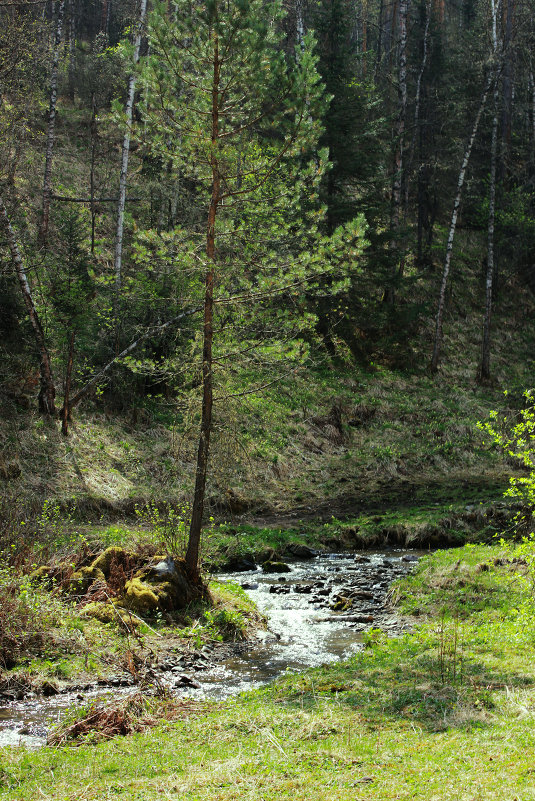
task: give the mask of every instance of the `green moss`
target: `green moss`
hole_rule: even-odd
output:
[[[72,575],[66,586],[66,591],[75,594],[85,594],[91,585],[98,580],[105,581],[105,576],[102,570],[92,565],[91,566],[83,567]]]
[[[92,618],[104,623],[111,623],[117,620],[118,611],[117,613],[111,604],[107,603],[99,603],[95,602],[86,605],[81,612],[82,616]]]
[[[37,582],[48,581],[52,576],[54,571],[51,567],[43,564],[30,573],[30,579]]]
[[[119,563],[123,564],[127,561],[129,554],[122,548],[118,546],[110,546],[97,557],[90,567],[101,570],[106,579],[109,578],[111,565],[114,560]]]
[[[125,592],[122,601],[126,607],[140,614],[145,615],[155,611],[159,608],[159,601],[158,597],[151,586],[143,581],[138,577],[135,577],[125,583]]]

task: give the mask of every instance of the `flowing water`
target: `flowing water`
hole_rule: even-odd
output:
[[[199,686],[179,689],[175,683],[177,668],[161,674],[161,680],[179,694],[200,698],[221,699],[269,682],[286,671],[297,671],[348,657],[362,647],[364,632],[374,626],[393,633],[404,628],[388,605],[388,589],[393,580],[405,574],[414,566],[420,554],[413,551],[391,551],[374,553],[321,555],[310,561],[292,563],[290,573],[265,574],[260,570],[219,576],[219,580],[236,582],[242,585],[259,609],[268,618],[268,627],[253,643],[234,651],[231,656],[215,664],[208,657],[195,663],[192,675]],[[125,688],[98,689],[83,694],[69,693],[49,699],[30,697],[0,706],[0,746],[24,744],[30,748],[44,743],[48,731],[68,709],[96,698],[117,697],[133,691]]]

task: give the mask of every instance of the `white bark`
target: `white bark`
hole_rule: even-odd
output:
[[[40,357],[40,377],[39,410],[47,414],[55,416],[55,390],[50,357],[46,345],[44,333],[33,299],[31,288],[27,277],[21,252],[15,232],[12,226],[2,197],[0,197],[0,224],[4,231],[10,251],[12,263],[16,273],[33,330]]]
[[[499,84],[496,78],[494,86],[494,108],[491,147],[491,158],[489,188],[489,204],[487,242],[487,265],[485,295],[485,310],[480,371],[479,379],[486,380],[490,379],[490,333],[492,310],[492,302],[494,271],[494,241],[495,219],[496,184],[498,137]],[[498,52],[497,25],[497,0],[491,0],[493,54],[495,65],[497,60]]]
[[[421,89],[423,77],[427,64],[429,45],[429,31],[431,16],[431,0],[427,0],[426,7],[426,15],[423,40],[423,49],[422,60],[417,80],[415,95],[415,104],[413,128],[413,132],[407,160],[405,191],[405,213],[407,213],[409,198],[409,180],[413,162],[417,136],[420,123],[420,115]]]
[[[448,237],[437,311],[434,344],[431,365],[431,371],[436,372],[439,362],[443,331],[443,319],[447,285],[450,269],[453,245],[465,176],[479,125],[486,103],[489,91],[493,81],[493,72],[491,71],[486,81],[470,137],[464,155],[457,183],[457,190],[453,208]]]
[[[129,77],[126,106],[125,105],[126,127],[123,141],[121,165],[119,184],[119,196],[117,212],[117,222],[114,261],[115,283],[114,312],[116,330],[119,322],[120,307],[120,299],[122,284],[122,260],[124,219],[130,143],[136,82],[134,69]],[[134,44],[134,66],[139,62],[143,27],[145,22],[147,6],[147,0],[141,0],[140,9]]]

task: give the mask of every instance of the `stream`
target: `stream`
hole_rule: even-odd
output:
[[[221,662],[217,658],[217,649],[203,648],[188,660],[157,665],[158,678],[178,695],[204,699],[220,699],[263,685],[287,671],[298,671],[348,657],[362,647],[365,631],[377,626],[388,633],[397,633],[409,627],[389,607],[388,594],[391,583],[414,568],[423,551],[382,551],[351,554],[322,554],[310,560],[293,562],[289,573],[265,573],[260,570],[218,575],[218,580],[236,582],[242,586],[268,620],[268,630],[259,632],[255,640],[229,649]],[[47,731],[57,723],[69,708],[98,698],[110,700],[132,691],[131,687],[99,687],[83,693],[66,693],[46,699],[40,696],[0,703],[0,747],[11,745],[39,746],[45,743]]]

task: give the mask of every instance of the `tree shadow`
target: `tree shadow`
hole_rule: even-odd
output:
[[[349,660],[310,671],[297,679],[283,679],[280,688],[289,704],[311,709],[331,697],[338,704],[359,712],[370,726],[374,727],[389,721],[408,721],[430,732],[437,732],[453,728],[471,728],[491,725],[496,704],[495,691],[534,687],[535,678],[521,673],[491,668],[481,660],[465,654],[446,658],[444,653],[425,650],[407,638],[384,647],[367,649]]]

